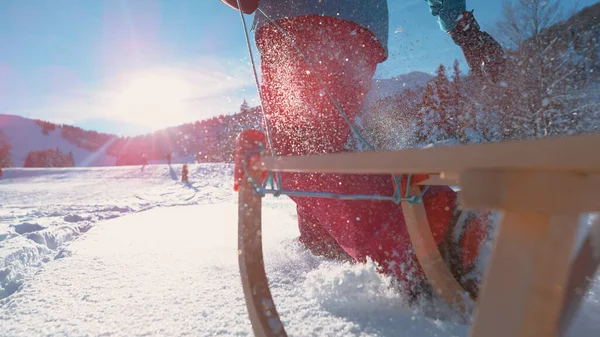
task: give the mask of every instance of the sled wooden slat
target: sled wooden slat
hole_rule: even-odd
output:
[[[260,322],[260,324],[253,323],[254,336],[268,337],[275,336],[286,336],[286,334],[275,307],[269,288],[264,266],[262,249],[261,210],[261,197],[252,193],[253,186],[246,182],[240,185],[239,196],[238,214],[239,218],[238,243],[239,264],[242,277],[242,285],[244,289],[247,307],[251,322]]]
[[[503,337],[507,336],[522,337],[528,336],[545,337],[554,337],[558,326],[570,265],[571,256],[579,215],[554,216],[540,213],[527,213],[505,212],[495,240],[495,245],[479,296],[479,300],[471,333],[472,337]]]
[[[386,173],[411,173],[415,174],[424,173],[457,172],[479,169],[498,169],[564,171],[600,172],[600,135],[584,135],[564,138],[551,138],[523,141],[506,141],[489,144],[477,144],[394,151],[345,153],[321,155],[277,157],[264,157],[258,165],[258,169],[272,171],[381,174]]]
[[[262,197],[254,193],[254,186],[245,175],[239,184],[238,201],[238,260],[247,310],[255,337],[283,337],[287,336],[283,325],[280,319],[270,292],[269,286],[264,267],[264,262],[262,246]],[[260,173],[249,167],[249,174],[256,180],[260,180]],[[246,144],[248,150],[256,150]]]
[[[440,178],[446,180],[451,180],[458,181],[460,178],[460,173],[458,172],[449,172],[445,171],[447,172],[441,172],[440,174]]]
[[[402,202],[401,204],[408,232],[417,257],[426,277],[430,282],[435,292],[447,303],[455,306],[464,314],[472,305],[467,292],[456,280],[448,268],[440,253],[436,244],[427,218],[425,209],[423,203],[415,204],[411,204],[407,202]],[[420,194],[421,190],[418,186],[412,186],[410,190],[411,194],[416,195]]]
[[[450,178],[446,178],[441,176],[442,175],[429,175],[431,176],[427,179],[416,184],[419,185],[424,186],[428,185],[433,186],[459,186],[460,184],[459,179],[454,177]]]
[[[495,237],[490,259],[478,297],[470,337],[518,336],[554,337],[563,335],[581,302],[583,294],[574,292],[577,288],[587,289],[590,278],[598,267],[598,259],[590,253],[591,242],[589,237],[573,263],[571,257],[579,216],[585,212],[600,211],[600,152],[600,135],[582,136],[422,149],[412,149],[399,151],[332,154],[315,156],[263,157],[251,170],[336,173],[399,174],[403,173],[430,174],[429,179],[417,185],[451,185],[460,187],[461,208],[499,210],[503,216]],[[240,270],[250,275],[247,281],[242,278],[250,315],[256,336],[265,336],[273,332],[269,325],[279,328],[279,318],[269,321],[270,310],[264,311],[264,303],[276,313],[274,305],[264,298],[271,299],[262,261],[262,249],[254,240],[260,242],[260,214],[240,208],[240,244]],[[423,205],[412,205],[402,202],[411,241],[427,277],[443,300],[464,309],[467,303],[456,295],[465,293],[441,258],[433,239]],[[250,197],[252,187],[246,183],[247,200],[260,207],[260,200],[254,202]],[[253,260],[250,255],[260,256],[260,264]],[[418,186],[412,186],[413,192],[420,190]]]
[[[480,209],[499,209],[528,212],[539,212],[559,214],[565,213],[595,212],[600,210],[600,176],[593,174],[555,172],[513,171],[467,171],[461,173],[460,184],[461,188],[460,201],[463,208]],[[484,184],[486,188],[478,188]]]
[[[597,176],[586,174],[536,171],[461,171],[461,204],[465,208],[504,210],[504,215],[495,239],[495,245],[482,287],[471,336],[555,336],[562,315],[571,263],[571,254],[580,213],[598,208],[599,193],[593,190]],[[590,198],[591,202],[583,199]]]

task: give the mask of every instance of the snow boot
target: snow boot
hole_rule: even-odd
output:
[[[480,283],[482,276],[481,259],[482,247],[490,237],[492,230],[489,212],[480,212],[468,211],[459,209],[457,204],[444,201],[444,193],[440,191],[437,197],[439,206],[430,207],[428,214],[430,225],[440,253],[451,273],[472,299],[477,299]],[[408,289],[407,294],[409,303],[413,304],[423,300],[428,303],[434,295],[434,291],[429,281],[423,275],[422,279],[416,278],[414,287]],[[443,217],[436,210],[441,206],[452,210],[449,218]],[[435,204],[432,200],[430,203]]]
[[[454,277],[463,287],[473,299],[477,298],[482,269],[478,265],[481,249],[485,242],[490,237],[491,227],[488,212],[477,212],[460,210],[456,209],[445,236],[443,240],[438,246],[441,254]]]
[[[505,68],[506,58],[505,52],[498,42],[491,36],[487,33],[480,30],[480,27],[473,15],[473,11],[463,13],[463,15],[456,27],[448,32],[454,41],[462,50],[469,67],[474,74],[479,77],[485,77],[495,83],[499,81],[501,75]]]

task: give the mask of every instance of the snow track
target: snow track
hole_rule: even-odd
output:
[[[88,230],[100,221],[116,218],[126,214],[150,209],[159,206],[173,206],[209,203],[230,199],[232,195],[232,167],[225,164],[205,164],[190,166],[190,183],[184,184],[180,182],[181,165],[159,165],[119,167],[53,169],[5,169],[0,185],[0,298],[8,296],[18,288],[27,274],[57,254],[62,245]]]

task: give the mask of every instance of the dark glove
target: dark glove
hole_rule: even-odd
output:
[[[259,0],[240,0],[240,3],[242,8],[242,12],[246,14],[251,14],[258,8]],[[238,4],[237,0],[219,0],[223,3],[234,9],[238,10]]]
[[[467,63],[476,76],[487,75],[493,82],[497,82],[505,68],[506,55],[504,51],[498,42],[486,32],[482,32],[479,25],[475,19],[472,12],[465,12],[462,19],[453,30],[449,31],[449,33],[455,43],[460,46],[465,56]]]

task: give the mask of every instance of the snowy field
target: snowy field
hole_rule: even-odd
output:
[[[223,164],[190,165],[190,184],[179,182],[181,166],[152,165],[145,168],[125,167],[60,169],[5,169],[0,184],[0,336],[215,336],[247,336],[252,334],[244,303],[237,263],[237,195],[232,192],[232,166]],[[401,295],[387,291],[387,280],[375,272],[373,265],[347,265],[316,258],[302,250],[295,241],[298,234],[293,203],[285,197],[266,197],[263,208],[266,269],[272,285],[271,290],[288,333],[293,336],[468,336],[468,326],[452,319],[443,321],[427,318],[416,308],[404,307]],[[596,336],[600,330],[600,288],[597,279],[569,335],[574,336]]]

